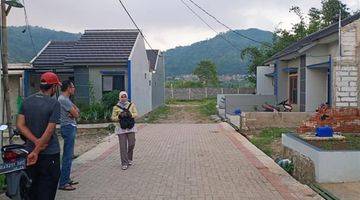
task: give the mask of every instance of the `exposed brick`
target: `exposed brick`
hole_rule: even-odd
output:
[[[348,86],[350,87],[341,87],[341,91],[348,92],[353,92],[357,91],[357,87],[352,87]]]
[[[355,107],[358,105],[356,101],[352,103],[337,103],[337,105],[343,104],[347,108],[340,108],[330,109],[325,106],[319,108],[317,113],[316,113],[307,121],[300,125],[297,131],[300,133],[311,132],[315,131],[315,127],[321,126],[328,125],[333,127],[334,131],[339,132],[360,133],[360,109]],[[349,108],[349,106],[354,106],[354,108]],[[323,116],[327,116],[324,120]]]
[[[356,102],[357,100],[357,98],[355,97],[345,97],[341,98],[341,101],[350,102]]]
[[[357,77],[342,77],[341,80],[344,81],[357,81]]]

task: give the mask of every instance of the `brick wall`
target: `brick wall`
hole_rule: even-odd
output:
[[[334,92],[333,102],[335,107],[359,107],[359,76],[358,72],[359,64],[359,53],[360,33],[360,21],[358,20],[342,28],[341,32],[342,34],[341,41],[342,57],[333,58],[333,76],[335,83],[333,84]]]
[[[360,133],[360,108],[336,108],[330,109],[324,106],[318,110],[315,115],[314,115],[308,120],[302,124],[296,129],[298,133],[314,132],[317,126],[321,126],[328,125],[333,128],[335,132],[350,133]]]

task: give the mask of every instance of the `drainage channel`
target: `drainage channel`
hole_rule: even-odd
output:
[[[330,192],[327,190],[321,187],[320,185],[316,184],[309,184],[308,186],[316,192],[325,199],[328,200],[341,200],[338,198]]]

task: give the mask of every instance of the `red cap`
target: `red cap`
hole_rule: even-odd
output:
[[[42,74],[40,80],[41,80],[41,84],[52,84],[61,85],[61,83],[58,77],[55,73],[51,72],[46,72]]]

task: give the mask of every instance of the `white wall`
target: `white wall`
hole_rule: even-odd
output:
[[[277,66],[278,78],[278,99],[277,99],[279,102],[284,100],[288,98],[288,85],[289,81],[288,77],[288,73],[283,71],[284,68],[288,67],[288,62],[282,61],[280,61],[279,64],[279,66]]]
[[[323,70],[315,69],[308,69],[307,67],[306,72],[306,106],[305,111],[307,112],[311,112],[315,111],[318,106],[323,103],[327,103],[327,92],[328,88],[327,79],[327,70],[321,69]]]
[[[288,134],[282,134],[282,144],[287,147],[309,158],[313,161],[315,168],[315,178],[317,182],[322,183],[349,182],[360,181],[360,151],[323,151],[312,146],[297,138]]]
[[[155,73],[151,73],[152,81],[152,109],[156,109],[156,108],[165,104],[165,60],[164,55],[161,51],[160,54],[157,59]]]
[[[323,103],[326,103],[328,99],[327,97],[328,95],[327,90],[328,92],[328,84],[327,69],[312,69],[306,68],[306,106],[305,110],[308,112],[314,112],[318,106]],[[310,49],[306,53],[306,64],[307,66],[315,64],[323,63],[329,61],[329,57],[332,53],[336,53],[335,45],[332,42],[332,46],[328,45],[318,45]]]
[[[273,73],[274,72],[274,68],[273,67],[263,66],[258,66],[257,69],[257,75],[256,90],[257,94],[262,95],[274,95],[274,82],[273,84],[274,78],[265,76],[265,74]]]
[[[151,85],[151,76],[149,70],[149,64],[145,48],[144,40],[140,34],[139,34],[129,59],[131,63],[131,100],[136,104],[139,114],[143,115],[151,111],[152,107],[152,99],[151,92],[152,94]]]
[[[307,66],[311,65],[316,64],[327,62],[329,61],[329,56],[331,53],[329,46],[330,45],[318,45],[310,49],[306,52],[306,64]]]

